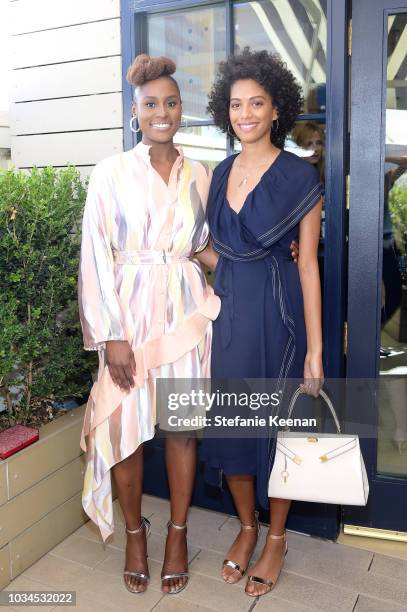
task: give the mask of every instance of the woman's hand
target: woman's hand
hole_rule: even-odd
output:
[[[321,388],[322,388],[324,381],[324,376],[322,360],[322,356],[318,354],[307,353],[304,364],[304,383],[300,385],[302,391],[307,394],[317,397]]]
[[[291,256],[292,256],[294,263],[298,263],[299,251],[299,244],[297,240],[293,240],[290,245]]]
[[[213,249],[210,239],[208,243],[204,250],[196,252],[195,256],[201,264],[205,265],[210,270],[214,273],[219,257],[218,253]]]
[[[123,390],[127,392],[134,386],[134,382],[133,378],[136,374],[136,365],[133,352],[128,342],[126,341],[106,341],[106,362],[113,382]]]

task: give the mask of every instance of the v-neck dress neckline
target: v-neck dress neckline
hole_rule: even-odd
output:
[[[239,216],[242,212],[246,205],[248,201],[254,194],[259,186],[263,183],[265,178],[272,170],[284,153],[284,149],[281,149],[277,156],[261,176],[259,180],[253,188],[248,192],[244,201],[239,211],[233,209],[227,196],[229,178],[233,164],[239,153],[238,153],[233,156],[233,160],[228,169],[225,175],[224,194],[224,201],[226,205],[235,215]]]

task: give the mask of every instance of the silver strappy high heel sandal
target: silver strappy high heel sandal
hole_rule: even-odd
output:
[[[179,593],[187,586],[189,579],[189,571],[183,571],[161,576],[161,583],[164,587],[164,582],[169,580],[179,578],[186,577],[186,581],[181,587],[174,591],[163,591],[165,594],[172,595]],[[182,525],[178,525],[169,520],[167,523],[167,530],[171,527],[178,530],[183,530],[187,528],[187,524]]]
[[[144,593],[147,590],[145,589],[141,591],[131,587],[127,582],[125,578],[126,576],[130,576],[135,577],[142,581],[147,585],[149,581],[149,575],[145,573],[137,571],[124,570],[123,576],[126,589],[130,592],[136,594]],[[127,534],[132,535],[139,533],[144,529],[146,530],[146,539],[150,535],[151,529],[151,525],[148,519],[142,516],[140,525],[137,529],[133,530],[128,529],[125,525],[125,530]]]
[[[239,572],[240,576],[239,580],[235,582],[237,582],[244,576],[247,570],[248,565],[250,562],[250,557],[247,564],[246,568],[242,569],[240,565],[232,560],[226,559],[223,561],[222,568],[229,567],[233,569],[233,572],[229,575],[232,576],[235,571]],[[241,530],[249,530],[256,529],[258,536],[260,529],[260,524],[258,520],[259,513],[255,510],[255,517],[253,525],[245,525],[241,523]],[[224,579],[226,583],[229,581]]]
[[[251,593],[246,590],[245,591],[246,594],[252,597],[257,597],[265,595],[271,591],[275,586],[277,582],[284,564],[284,560],[288,550],[286,535],[286,531],[284,529],[284,533],[280,535],[268,534],[267,537],[268,538],[276,540],[279,540],[283,539],[285,543],[285,549],[279,571],[277,577],[274,581],[253,575],[249,575],[247,580],[247,584],[252,583],[256,583],[264,585],[268,588],[264,593]]]

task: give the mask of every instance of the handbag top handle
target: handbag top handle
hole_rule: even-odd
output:
[[[325,401],[330,411],[335,423],[337,429],[337,433],[341,433],[340,423],[333,405],[329,397],[323,389],[320,389],[319,394]],[[291,398],[288,410],[288,419],[290,419],[296,402],[298,398],[301,394],[305,394],[299,386]],[[285,430],[289,431],[289,427]]]

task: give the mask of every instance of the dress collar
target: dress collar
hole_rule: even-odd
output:
[[[150,165],[151,163],[150,153],[150,149],[152,145],[147,145],[141,141],[133,148],[134,152],[144,159],[146,163]],[[174,145],[179,154],[177,159],[174,163],[180,163],[184,160],[183,148],[179,145]]]

